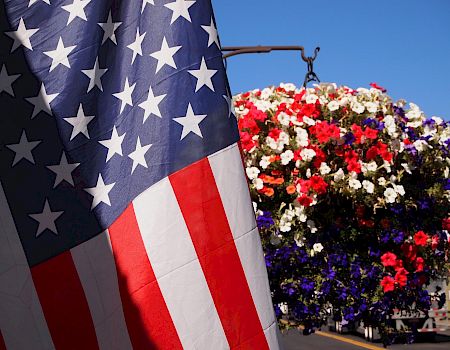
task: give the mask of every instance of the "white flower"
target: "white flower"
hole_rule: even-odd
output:
[[[310,229],[311,233],[315,233],[319,230],[316,227],[315,222],[312,220],[307,220],[307,227]]]
[[[334,180],[335,182],[339,182],[343,180],[345,175],[343,170],[340,167],[339,169],[334,175]]]
[[[320,243],[315,243],[313,246],[313,250],[318,253],[320,253],[324,248],[322,244]]]
[[[358,102],[354,102],[351,107],[354,112],[359,114],[363,113],[365,109],[364,105],[363,105]]]
[[[339,107],[340,107],[338,102],[334,100],[332,101],[330,101],[327,105],[327,107],[331,112],[339,109]]]
[[[311,170],[309,167],[306,171],[306,176],[308,179],[311,178],[312,175]]]
[[[272,89],[270,88],[266,88],[261,91],[261,100],[268,100],[273,93]]]
[[[418,140],[414,142],[414,146],[419,153],[424,151],[428,148],[434,148],[428,144],[425,140]]]
[[[289,163],[294,157],[294,153],[290,150],[288,150],[286,151],[280,155],[281,161],[282,164],[285,165],[289,164]]]
[[[250,180],[257,178],[260,172],[260,170],[256,167],[248,167],[250,168],[246,168],[246,172],[247,176]]]
[[[331,172],[331,168],[326,164],[328,163],[322,162],[320,166],[319,170],[321,174],[321,175],[325,175],[330,173]]]
[[[306,103],[309,104],[315,104],[318,98],[318,96],[314,94],[307,94],[306,99]]]
[[[371,194],[374,193],[374,187],[375,187],[373,183],[367,180],[364,180],[362,183],[363,188],[365,189],[367,193]]]
[[[262,169],[267,169],[267,167],[271,164],[270,159],[270,157],[268,156],[263,156],[262,155],[261,160],[259,164],[260,165]]]
[[[260,190],[263,189],[264,185],[263,181],[261,180],[263,179],[257,178],[252,181],[252,182],[256,189],[256,190]]]
[[[316,123],[317,122],[313,119],[306,116],[303,117],[303,122],[307,124],[307,125],[314,126]]]
[[[305,207],[303,206],[299,206],[295,207],[295,214],[301,222],[305,223],[307,221],[307,217],[305,213]]]
[[[449,178],[450,172],[450,171],[449,167],[446,167],[444,171],[444,176],[445,178]]]
[[[361,182],[359,180],[351,178],[352,179],[349,179],[348,183],[350,188],[352,188],[356,190],[360,189],[362,186]]]
[[[442,119],[438,117],[434,116],[430,118],[435,121],[437,125],[439,125],[443,124],[443,119]]]
[[[408,163],[403,163],[400,165],[404,168],[407,173],[411,175],[412,173],[411,167],[410,167]]]
[[[393,187],[396,193],[402,196],[406,195],[405,194],[405,190],[403,186],[401,185],[393,185]]]
[[[280,123],[284,126],[289,126],[290,124],[290,116],[283,112],[280,112],[277,118]]]
[[[380,177],[379,179],[378,177],[378,184],[382,186],[385,186],[386,184],[387,183],[385,178],[384,177]]]
[[[309,161],[313,159],[316,155],[316,152],[314,150],[306,148],[304,148],[300,153],[300,155],[303,161]]]
[[[368,111],[368,112],[372,113],[376,113],[378,109],[378,104],[373,102],[367,102],[366,101],[365,106]]]
[[[395,203],[397,196],[397,192],[393,189],[395,188],[388,188],[384,191],[384,195],[387,203]]]
[[[281,82],[280,87],[286,90],[287,91],[294,91],[296,90],[296,86],[294,84],[290,83],[282,83]]]
[[[257,205],[257,203],[253,201],[252,202],[252,203],[255,214],[258,212]]]
[[[301,235],[297,233],[297,234],[294,235],[294,241],[295,241],[297,246],[299,247],[303,247],[304,245],[304,239],[300,236]]]
[[[304,147],[308,146],[309,142],[308,132],[305,129],[298,127],[296,129],[295,127],[296,137],[296,141],[298,146],[300,147]]]

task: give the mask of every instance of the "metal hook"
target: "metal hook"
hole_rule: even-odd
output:
[[[307,63],[307,72],[304,80],[303,87],[307,88],[306,87],[309,82],[316,81],[320,84],[320,81],[317,75],[314,71],[313,66],[314,60],[316,59],[317,55],[320,50],[320,46],[315,48],[313,56],[309,57],[304,56],[304,52],[303,50],[301,55],[303,60]]]

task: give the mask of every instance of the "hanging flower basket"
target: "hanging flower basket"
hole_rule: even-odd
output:
[[[235,96],[234,101],[240,130],[246,169],[263,244],[275,309],[279,320],[290,318],[289,324],[304,324],[307,333],[320,326],[331,310],[335,321],[346,323],[360,320],[383,331],[389,328],[388,318],[396,309],[429,311],[431,302],[428,284],[447,278],[449,269],[450,191],[450,124],[437,117],[427,118],[415,104],[392,100],[380,86],[372,83],[370,89],[321,84],[313,88],[299,89],[290,83],[276,87],[256,90]]]

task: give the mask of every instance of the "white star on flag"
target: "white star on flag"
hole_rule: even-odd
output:
[[[145,110],[144,111],[144,118],[143,122],[145,122],[150,115],[153,114],[158,117],[162,119],[161,111],[160,113],[159,105],[162,101],[167,95],[168,94],[164,94],[159,96],[154,96],[154,94],[151,85],[149,88],[147,100],[139,104],[139,108],[140,107]]]
[[[32,154],[33,149],[37,147],[42,141],[29,141],[26,134],[25,130],[23,130],[19,143],[6,145],[6,147],[15,152],[15,157],[13,161],[12,167],[14,167],[20,160],[25,159],[29,161],[33,164],[35,164],[34,158]]]
[[[139,28],[138,26],[135,40],[135,41],[127,46],[127,47],[133,51],[132,61],[131,64],[133,64],[135,59],[138,54],[141,56],[142,56],[142,43],[146,34],[147,33],[143,33],[141,36],[139,32]]]
[[[114,187],[115,183],[113,183],[106,185],[101,174],[99,174],[96,186],[91,188],[85,188],[85,189],[89,194],[93,196],[93,200],[91,208],[91,210],[101,203],[105,203],[109,206],[111,206],[109,195],[109,193],[112,189]]]
[[[32,214],[28,215],[39,223],[39,225],[36,233],[36,237],[38,237],[47,229],[56,235],[59,235],[56,227],[55,222],[64,212],[62,211],[52,211],[49,204],[48,200],[46,198],[42,213]]]
[[[192,22],[191,19],[189,12],[189,8],[195,4],[196,0],[174,0],[176,1],[163,5],[166,7],[172,11],[173,11],[172,15],[171,24],[173,24],[179,17],[183,17],[190,22]]]
[[[120,155],[121,156],[123,155],[122,144],[126,133],[120,136],[118,134],[116,127],[114,126],[111,137],[110,139],[104,140],[99,141],[99,143],[109,149],[107,154],[106,161],[107,162],[116,154]]]
[[[5,34],[14,40],[14,42],[11,49],[11,52],[15,51],[20,45],[22,45],[31,50],[33,50],[32,45],[30,41],[30,37],[34,35],[39,29],[38,28],[34,29],[27,29],[24,22],[23,18],[20,18],[19,23],[17,30],[13,31],[5,32]]]
[[[28,6],[29,7],[36,3],[38,0],[30,0]],[[50,5],[50,0],[42,0],[43,2],[49,5]]]
[[[75,49],[76,45],[72,46],[65,47],[61,37],[60,36],[57,46],[55,50],[43,52],[44,54],[48,56],[52,59],[52,63],[49,72],[53,71],[57,66],[61,64],[67,67],[68,68],[70,68],[70,64],[68,59],[68,55]]]
[[[180,140],[182,140],[191,132],[197,135],[203,139],[203,136],[201,131],[199,125],[208,115],[195,115],[192,108],[191,104],[189,103],[186,116],[185,117],[173,118],[173,120],[183,126],[182,134]]]
[[[231,98],[227,95],[223,95],[223,97],[226,101],[229,108],[229,112],[228,117],[232,116],[231,115],[235,116],[234,108],[232,100],[232,98]]]
[[[40,90],[37,96],[26,98],[26,100],[30,103],[34,105],[34,106],[31,118],[32,120],[40,111],[44,111],[50,115],[52,115],[52,112],[50,104],[59,94],[60,93],[51,94],[47,94],[46,89],[44,85],[42,82]]]
[[[154,2],[154,0],[143,0],[141,12],[142,14],[147,4],[155,5]]]
[[[0,71],[0,93],[4,91],[13,97],[14,97],[14,92],[12,88],[12,84],[21,76],[20,74],[14,75],[9,75],[7,70],[6,65],[3,65]]]
[[[87,92],[88,93],[96,86],[101,90],[99,91],[103,91],[102,82],[101,83],[101,78],[108,70],[107,68],[101,69],[99,66],[98,57],[96,57],[96,60],[93,68],[88,70],[82,70],[82,74],[83,72],[90,80]]]
[[[146,168],[149,168],[145,159],[145,155],[148,151],[152,145],[152,144],[147,145],[145,146],[141,146],[140,140],[138,135],[136,147],[135,151],[134,151],[127,156],[133,160],[131,175],[134,171],[138,165],[140,165]]]
[[[108,17],[107,22],[103,23],[98,23],[98,24],[104,31],[103,39],[101,44],[105,43],[106,40],[110,39],[113,43],[117,45],[116,36],[115,37],[115,32],[122,23],[123,22],[113,22],[112,19],[111,11],[110,10]]]
[[[129,85],[128,78],[126,78],[124,89],[123,91],[116,93],[113,94],[113,96],[121,100],[121,104],[120,113],[122,113],[126,105],[134,106],[133,105],[132,98],[132,94],[136,86],[136,82],[131,86]]]
[[[202,87],[206,85],[211,90],[214,92],[214,87],[212,82],[212,78],[217,72],[217,70],[208,70],[205,59],[203,56],[199,70],[188,70],[188,72],[192,75],[197,78],[197,81],[196,88],[195,92],[199,91]]]
[[[68,12],[69,12],[69,17],[67,22],[67,26],[68,25],[77,17],[85,21],[87,21],[86,15],[84,9],[90,2],[92,0],[74,0],[72,4],[68,5],[61,6],[62,9]]]
[[[202,25],[201,27],[207,32],[209,36],[208,43],[208,47],[209,47],[215,43],[216,43],[217,47],[219,47],[219,42],[217,30],[214,23],[212,16],[211,18],[211,22],[209,26],[207,25]]]
[[[70,140],[74,139],[77,135],[81,133],[87,137],[89,140],[90,138],[88,130],[88,124],[96,117],[94,116],[85,116],[83,108],[81,102],[77,113],[77,116],[75,117],[64,118],[64,120],[73,126],[72,132],[71,135]]]
[[[173,58],[173,57],[182,47],[183,46],[179,46],[169,47],[166,39],[164,36],[163,41],[160,50],[150,54],[150,56],[158,60],[156,71],[156,74],[164,65],[168,65],[171,67],[176,69],[177,67]]]
[[[68,163],[65,152],[63,150],[60,162],[58,165],[50,165],[46,167],[57,175],[56,176],[56,177],[53,188],[57,188],[55,187],[60,183],[65,180],[66,181],[73,186],[74,186],[74,182],[72,176],[72,172],[81,164],[79,163]]]

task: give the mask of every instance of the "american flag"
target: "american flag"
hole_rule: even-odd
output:
[[[210,0],[1,0],[0,8],[0,349],[278,349],[277,330],[260,243],[238,146],[238,134]]]

